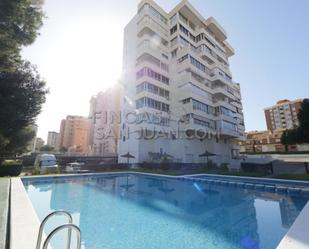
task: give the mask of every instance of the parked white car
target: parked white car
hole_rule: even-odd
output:
[[[57,170],[58,168],[57,161],[55,155],[51,154],[40,154],[36,156],[35,162],[35,166],[39,166],[40,168],[41,173],[43,173],[49,171]]]

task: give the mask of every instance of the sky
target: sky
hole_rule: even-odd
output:
[[[115,1],[105,0],[45,0],[44,9],[46,17],[44,24],[40,31],[40,35],[33,44],[23,49],[23,56],[37,66],[40,75],[45,80],[50,91],[42,111],[37,120],[39,128],[38,135],[46,141],[48,131],[59,131],[60,121],[68,115],[77,115],[88,116],[90,98],[98,92],[103,91],[117,82],[121,75],[122,65],[123,29],[135,14],[137,10],[138,0],[119,0]],[[274,104],[281,99],[295,99],[309,97],[309,0],[191,0],[190,3],[205,17],[213,16],[224,28],[228,35],[228,40],[235,50],[235,55],[229,59],[234,82],[240,82],[244,110],[246,131],[266,129],[263,109]],[[172,0],[155,0],[164,10],[169,11],[180,1]]]

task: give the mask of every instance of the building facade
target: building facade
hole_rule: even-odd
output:
[[[99,93],[91,98],[90,103],[89,119],[91,123],[90,126],[90,132],[89,141],[91,153],[93,155],[102,155],[117,154],[118,150],[119,130],[121,113],[120,112],[120,87],[117,83],[114,87],[107,90]]]
[[[273,131],[277,129],[292,129],[298,126],[299,124],[298,117],[298,113],[301,107],[302,99],[292,101],[288,100],[282,100],[278,101],[276,105],[266,108],[264,110],[266,120],[267,128],[268,130]]]
[[[74,116],[68,115],[66,118],[61,121],[60,131],[59,138],[59,147],[61,151],[64,147],[64,149],[71,153],[88,154],[89,147],[88,146],[89,137],[90,123],[88,119],[84,117],[78,116]]]
[[[123,92],[121,100],[122,120],[119,148],[119,162],[127,162],[125,154],[129,152],[134,158],[130,159],[133,163],[158,160],[169,157],[169,161],[189,163],[203,162],[205,159],[200,156],[206,150],[217,155],[211,159],[221,163],[229,162],[239,151],[238,140],[244,138],[244,121],[241,98],[240,85],[232,80],[232,76],[229,66],[229,58],[234,54],[234,50],[228,42],[226,32],[212,16],[206,19],[187,1],[182,1],[171,11],[167,13],[152,0],[142,0],[138,7],[138,12],[126,27],[124,33],[123,78]]]
[[[53,131],[49,131],[48,134],[47,141],[47,145],[52,147],[56,149],[58,149],[58,141],[59,133]]]

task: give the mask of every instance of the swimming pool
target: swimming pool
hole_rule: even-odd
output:
[[[187,179],[180,177],[167,177],[139,174],[121,173],[117,174],[109,174],[69,177],[28,178],[22,179],[29,197],[41,221],[51,211],[62,209],[69,211],[73,216],[75,223],[80,226],[82,233],[82,246],[86,249],[204,249],[274,249],[286,233],[308,200],[308,196],[299,191],[290,191],[278,190],[266,191],[268,188],[254,187],[247,188],[244,184],[229,184],[216,180],[212,181],[200,179]],[[64,234],[55,238],[52,242],[53,249],[63,248],[64,242]],[[59,219],[48,225],[46,233],[52,230]]]

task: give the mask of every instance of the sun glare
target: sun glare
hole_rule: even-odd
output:
[[[48,47],[41,47],[41,53],[31,60],[39,65],[39,70],[43,78],[47,81],[50,92],[48,96],[47,101],[43,108],[42,114],[38,118],[38,122],[45,130],[39,130],[39,135],[45,137],[46,129],[51,130],[57,130],[61,119],[65,118],[66,115],[80,115],[87,116],[89,109],[89,101],[91,96],[110,87],[118,82],[121,76],[122,65],[123,29],[123,25],[115,23],[111,24],[109,19],[105,15],[101,18],[74,19],[64,23],[62,27],[53,33],[53,38],[49,37],[45,38],[43,29],[40,39],[48,39]],[[33,52],[31,47],[25,50],[25,57]],[[52,120],[46,113],[53,114]]]

